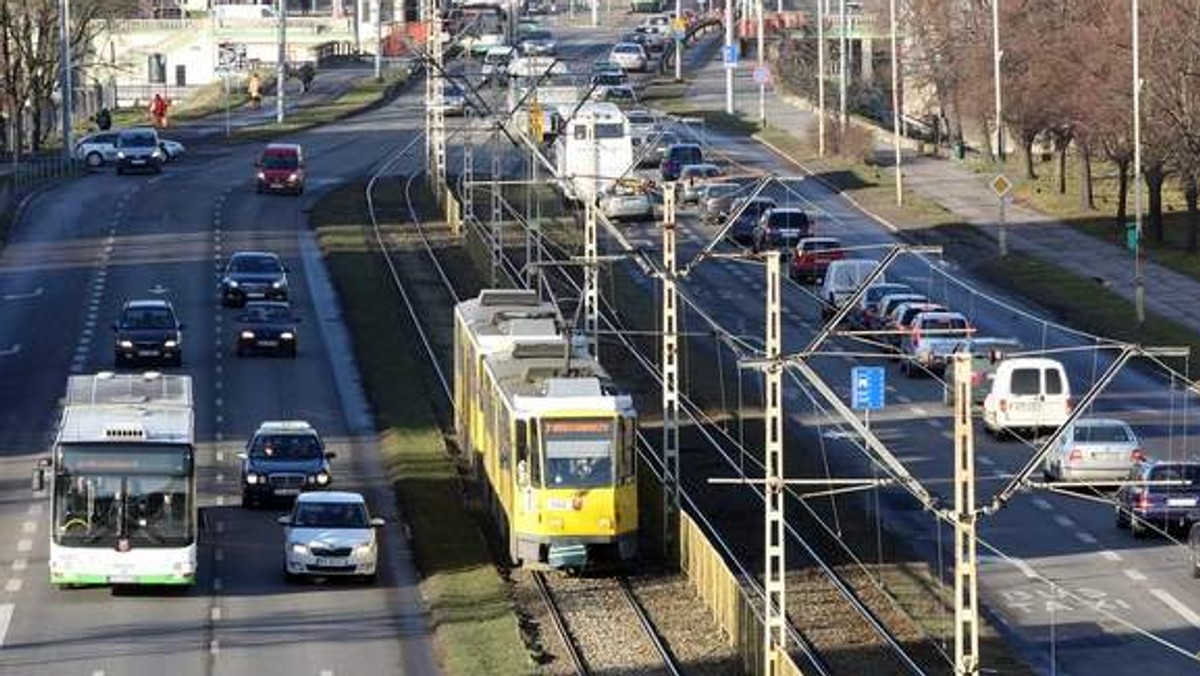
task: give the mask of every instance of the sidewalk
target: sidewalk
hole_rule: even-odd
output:
[[[1011,249],[1061,266],[1078,275],[1089,278],[1132,303],[1134,299],[1133,255],[1125,248],[1078,232],[1066,224],[1029,208],[1010,203],[1007,208],[1008,240]],[[905,155],[904,178],[907,189],[959,216],[965,222],[996,238],[998,231],[998,202],[987,183],[991,176],[975,173],[955,161],[940,158],[919,156]],[[1142,260],[1148,310],[1200,334],[1200,282],[1154,263]],[[805,101],[768,90],[765,109],[768,124],[801,140],[808,136],[807,130],[815,124],[815,118]],[[713,60],[696,72],[687,97],[700,108],[724,110],[724,76],[721,61]],[[743,64],[735,75],[735,103],[737,111],[752,119],[758,115],[758,85],[752,81],[752,64]]]
[[[318,70],[308,92],[301,94],[298,79],[287,80],[285,94],[285,116],[299,109],[324,104],[335,100],[352,89],[359,78],[373,74],[373,68],[369,63],[330,67]],[[229,115],[231,130],[255,126],[266,126],[275,123],[277,97],[274,87],[263,91],[264,95],[259,110],[252,109],[249,104],[231,108]],[[224,135],[226,114],[222,111],[205,117],[174,124],[164,133],[168,136],[179,136],[196,140],[208,136]]]

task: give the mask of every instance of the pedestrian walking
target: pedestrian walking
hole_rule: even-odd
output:
[[[261,103],[261,82],[257,73],[251,73],[247,85],[247,90],[253,110],[259,110]]]
[[[149,110],[153,124],[157,128],[162,129],[166,127],[166,119],[168,103],[161,93],[156,93],[150,104]]]
[[[110,111],[105,107],[96,113],[95,117],[95,121],[99,130],[102,131],[106,131],[110,129],[112,125],[112,120]]]

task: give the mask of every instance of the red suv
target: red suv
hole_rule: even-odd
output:
[[[829,237],[809,237],[801,239],[794,249],[789,268],[790,277],[794,280],[805,283],[816,283],[822,280],[831,261],[842,259],[845,255],[839,240]]]
[[[258,193],[271,192],[285,192],[299,195],[303,192],[305,180],[305,166],[301,146],[297,144],[270,144],[265,149],[261,157],[255,164],[257,170],[256,179],[256,189]]]

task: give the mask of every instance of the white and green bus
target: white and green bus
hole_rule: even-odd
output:
[[[40,462],[34,487],[44,486],[45,469],[50,469],[51,529],[49,564],[51,583],[63,585],[122,584],[147,585],[189,585],[195,580],[197,564],[197,519],[192,384],[190,376],[158,374],[105,374],[70,376],[52,457]]]

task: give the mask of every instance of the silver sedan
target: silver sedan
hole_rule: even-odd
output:
[[[1044,471],[1047,479],[1057,481],[1118,481],[1127,477],[1133,465],[1146,459],[1137,436],[1128,424],[1120,420],[1107,418],[1080,418],[1062,434],[1059,440],[1046,457]]]

